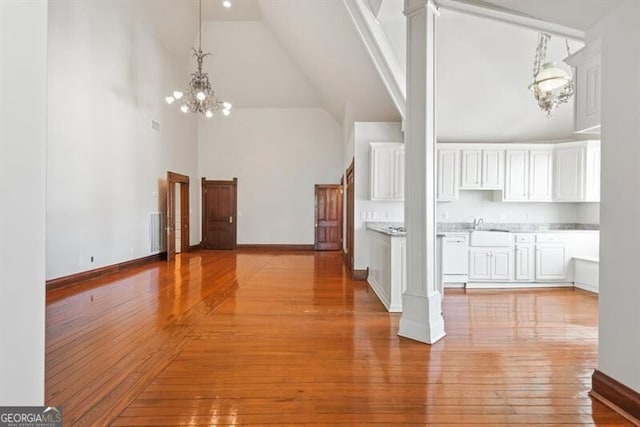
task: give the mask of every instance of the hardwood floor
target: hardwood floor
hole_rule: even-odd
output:
[[[615,413],[588,397],[590,377],[597,364],[597,298],[591,294],[564,289],[547,290],[447,292],[444,303],[447,337],[431,347],[396,336],[399,315],[386,313],[366,283],[350,280],[339,253],[250,253],[205,251],[180,255],[174,264],[161,263],[89,281],[83,286],[48,293],[47,312],[46,404],[63,406],[65,425],[153,426],[255,424],[294,425],[306,424],[335,425],[631,425]]]

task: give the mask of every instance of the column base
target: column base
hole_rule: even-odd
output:
[[[446,334],[444,330],[444,322],[441,310],[442,298],[440,293],[434,293],[428,296],[422,296],[405,293],[403,296],[403,309],[402,316],[400,320],[398,336],[429,344],[433,344],[443,338]]]

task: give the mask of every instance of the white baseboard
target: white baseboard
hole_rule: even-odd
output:
[[[576,288],[591,292],[597,294],[599,293],[599,289],[597,285],[576,282],[575,285]]]
[[[468,282],[466,286],[467,289],[511,289],[534,288],[546,288],[569,287],[574,287],[573,283],[569,283],[565,282],[561,283],[533,282]]]

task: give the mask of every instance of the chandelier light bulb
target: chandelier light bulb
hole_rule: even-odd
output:
[[[183,96],[183,92],[179,91],[174,91],[173,93],[173,97],[177,100],[181,99]]]
[[[226,8],[230,8],[232,6],[231,1],[227,0],[226,0],[222,2],[222,5]]]
[[[204,92],[200,91],[196,94],[196,98],[200,101],[204,101],[206,98],[206,96]]]
[[[211,110],[207,110],[205,114],[206,117],[209,118],[213,117],[213,114]]]
[[[223,109],[222,111],[224,115],[225,116],[229,116],[230,112],[231,111],[227,109]]]
[[[222,105],[223,105],[224,109],[229,110],[232,108],[232,104],[230,103],[225,101]]]
[[[169,96],[165,98],[165,99],[167,103],[168,104],[172,104],[175,100],[176,99],[172,96]]]
[[[182,105],[180,108],[180,109],[183,113],[187,113],[189,110],[188,106],[186,105]]]

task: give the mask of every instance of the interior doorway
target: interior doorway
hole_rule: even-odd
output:
[[[343,198],[343,186],[339,184],[331,184],[329,185],[315,185],[315,250],[340,250],[342,247],[342,226]]]
[[[202,247],[206,249],[235,249],[237,237],[237,177],[230,181],[219,181],[207,180],[203,176],[202,181]]]
[[[167,236],[167,261],[174,260],[176,252],[188,252],[190,247],[190,223],[189,219],[190,215],[189,190],[189,177],[175,172],[167,171],[167,224],[166,228]]]

